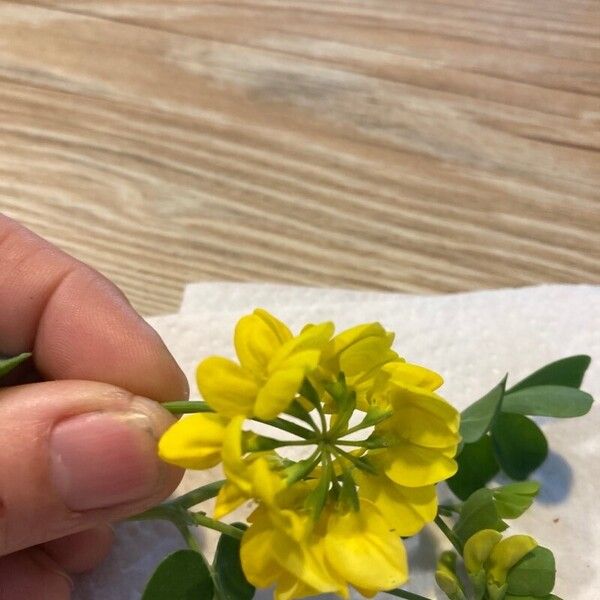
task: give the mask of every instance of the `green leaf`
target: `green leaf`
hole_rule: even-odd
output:
[[[461,509],[460,516],[453,530],[464,544],[472,535],[483,529],[493,529],[500,532],[505,530],[507,526],[500,518],[495,504],[492,491],[486,488],[482,488],[473,493],[464,503]]]
[[[185,549],[176,551],[165,558],[158,566],[147,585],[141,600],[212,600],[214,592],[214,586],[209,567],[202,555],[194,550]]]
[[[471,444],[465,444],[461,452],[457,457],[458,469],[457,473],[447,481],[448,486],[455,495],[462,500],[466,499],[474,492],[480,488],[484,487],[499,471],[499,466],[496,460],[494,453],[491,439],[489,435],[486,435],[476,442]]]
[[[240,549],[241,541],[224,534],[222,534],[219,539],[213,564],[215,581],[219,594],[220,600],[250,600],[254,597],[255,589],[247,580],[243,572],[240,560]],[[244,531],[247,527],[243,524],[239,523],[235,523],[234,526]]]
[[[555,385],[575,388],[579,388],[582,382],[585,373],[591,361],[590,357],[586,355],[576,355],[555,361],[544,366],[516,384],[507,392],[511,393],[525,388],[544,385]]]
[[[506,395],[502,405],[503,412],[527,415],[535,415],[565,418],[582,416],[589,412],[593,402],[592,395],[572,387],[553,385],[543,385],[526,388]]]
[[[463,442],[468,443],[472,443],[477,441],[488,432],[492,425],[494,420],[500,409],[505,389],[506,381],[506,375],[501,382],[481,398],[472,404],[461,413],[460,432]]]
[[[530,507],[539,491],[540,487],[539,483],[534,481],[526,481],[506,485],[493,489],[492,491],[499,516],[504,519],[514,519],[519,517]]]
[[[6,375],[15,368],[25,361],[30,357],[31,357],[31,353],[23,353],[17,356],[5,359],[0,359],[0,378]]]
[[[492,439],[496,458],[502,469],[509,477],[518,480],[524,480],[545,461],[548,453],[548,446],[545,436],[536,424],[530,418],[517,414],[502,413],[497,417],[492,430]]]
[[[539,546],[525,556],[510,569],[507,578],[508,587],[506,592],[519,596],[523,596],[530,595],[536,597],[545,596],[551,593],[555,583],[556,568],[553,554],[549,549]]]

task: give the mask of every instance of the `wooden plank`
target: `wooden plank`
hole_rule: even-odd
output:
[[[261,280],[426,292],[443,292],[546,282],[600,282],[599,250],[600,44],[597,34],[600,17],[597,2],[583,0],[534,2],[454,0],[448,2],[379,0],[214,2],[101,1],[95,2],[0,3],[0,208],[115,279],[142,312],[149,314],[176,309],[183,284],[200,279]]]

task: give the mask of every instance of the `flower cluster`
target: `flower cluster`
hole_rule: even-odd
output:
[[[456,410],[434,391],[443,383],[440,376],[426,368],[405,362],[392,348],[393,336],[377,323],[360,325],[335,335],[332,323],[307,325],[295,336],[286,325],[265,311],[258,309],[237,322],[234,341],[238,362],[219,357],[209,357],[197,369],[198,388],[211,411],[186,417],[170,428],[159,442],[159,453],[164,460],[191,469],[205,469],[222,463],[226,479],[217,497],[215,517],[221,518],[251,499],[255,504],[241,547],[242,567],[249,581],[259,587],[274,586],[276,600],[289,600],[328,591],[348,599],[350,585],[366,596],[397,587],[408,579],[407,560],[401,537],[414,535],[437,515],[435,484],[452,476],[456,471],[455,455],[459,441],[459,416]],[[279,439],[259,433],[251,427],[258,422],[287,433]],[[289,448],[298,446],[305,454],[292,461]]]

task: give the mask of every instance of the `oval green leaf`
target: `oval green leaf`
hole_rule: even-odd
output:
[[[456,459],[458,466],[458,472],[446,482],[452,492],[461,500],[467,499],[472,493],[486,485],[498,472],[500,468],[494,454],[492,443],[491,439],[489,435],[484,435],[481,439],[474,443],[464,445],[461,452]]]
[[[553,553],[548,549],[544,547],[538,546],[519,561],[509,572],[507,578],[507,593],[519,596],[525,596],[530,595],[536,597],[544,597],[552,592],[555,582],[556,568]]]
[[[555,361],[544,366],[513,386],[509,391],[511,393],[529,387],[544,385],[555,385],[575,388],[579,388],[581,384],[586,371],[591,361],[590,357],[586,355],[576,355]]]
[[[247,580],[242,569],[240,558],[240,552],[241,540],[222,534],[219,539],[213,564],[215,581],[221,600],[250,600],[254,597],[255,589]],[[245,524],[235,523],[234,526],[244,530],[247,528]]]
[[[524,481],[505,485],[492,490],[499,516],[504,519],[515,519],[519,517],[530,507],[539,491],[540,487],[539,483],[532,481]]]
[[[502,407],[503,412],[527,415],[534,415],[564,418],[576,417],[584,415],[590,410],[593,400],[592,395],[572,387],[553,385],[541,385],[527,388],[505,395]]]
[[[176,551],[165,558],[158,566],[148,583],[143,593],[142,600],[213,600],[214,586],[209,567],[202,555],[194,550],[185,549]]]
[[[472,443],[478,441],[491,427],[496,416],[500,410],[504,394],[506,382],[506,375],[501,382],[481,398],[472,404],[461,413],[460,428],[460,434],[464,443]]]
[[[548,453],[548,444],[544,435],[537,425],[530,419],[520,414],[500,413],[496,419],[492,431],[492,438],[495,455],[500,466],[507,475],[516,480],[524,480],[545,461]]]
[[[31,357],[31,353],[23,353],[17,356],[5,359],[0,359],[0,377],[7,375],[11,371],[29,358]]]
[[[492,491],[486,488],[482,488],[471,495],[463,504],[458,521],[454,527],[454,531],[464,544],[470,537],[479,531],[485,529],[493,529],[500,532],[505,530],[507,526],[499,517],[495,504]]]

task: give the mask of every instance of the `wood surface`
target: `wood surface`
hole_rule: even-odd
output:
[[[553,282],[600,282],[600,5],[598,0],[270,0],[205,2],[188,0],[50,0],[42,2],[0,2],[0,208],[115,280],[145,315],[176,310],[184,283],[199,280],[257,280],[423,292],[443,292]]]

